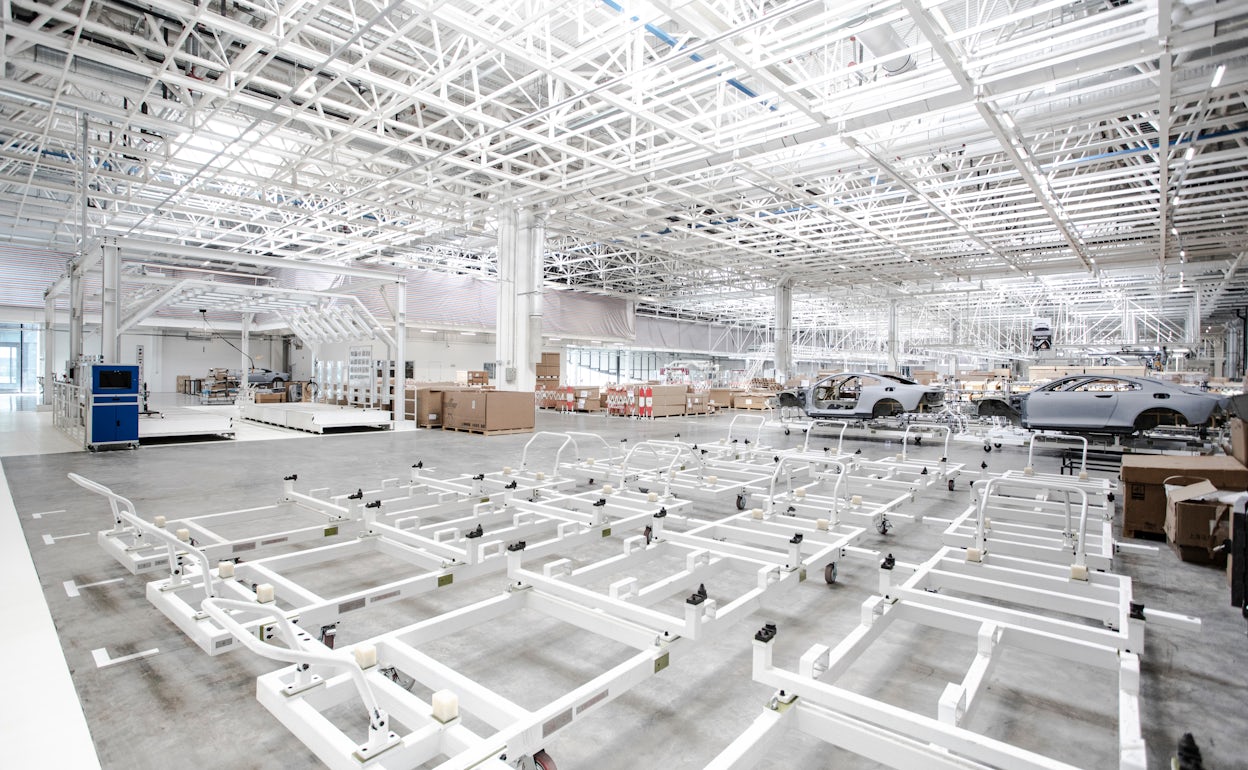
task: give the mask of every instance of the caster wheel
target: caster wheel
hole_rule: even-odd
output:
[[[784,430],[784,435],[788,436],[791,432],[790,429],[786,428]]]
[[[987,453],[992,451],[992,446],[985,444],[983,448],[983,451]]]
[[[915,435],[913,439],[913,444],[916,446],[920,446],[922,443],[922,436]]]
[[[736,501],[736,507],[738,511],[745,510],[746,506],[746,496],[742,494],[737,496]]]
[[[955,487],[955,482],[952,478],[947,481],[947,488],[949,491],[953,491]]]
[[[589,478],[588,483],[592,487],[595,483],[595,479],[593,478]]]
[[[882,518],[877,527],[877,531],[882,535],[887,534],[891,527],[891,522],[886,518]]]
[[[537,752],[533,755],[534,765],[540,770],[557,770],[557,766],[544,749]]]
[[[1002,445],[1001,443],[994,443],[994,448],[999,449],[1003,446]]]
[[[836,582],[838,569],[836,563],[832,562],[825,566],[824,574],[825,582],[829,584],[833,584]]]
[[[1114,492],[1113,494],[1112,492],[1107,494],[1107,501],[1110,502],[1114,502],[1115,498]]]

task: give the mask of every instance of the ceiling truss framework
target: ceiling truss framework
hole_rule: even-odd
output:
[[[538,206],[547,218],[546,281],[631,298],[645,314],[765,325],[777,282],[793,283],[795,329],[874,324],[893,300],[950,344],[953,328],[978,329],[976,342],[994,346],[1035,317],[1060,318],[1059,336],[1183,339],[1248,305],[1248,33],[1248,5],[1232,1],[845,0],[657,0],[647,2],[246,0],[194,3],[177,0],[7,0],[0,98],[0,238],[73,251],[109,236],[335,265],[397,265],[490,276],[495,274],[495,213],[505,204]]]

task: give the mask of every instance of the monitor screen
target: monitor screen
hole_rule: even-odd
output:
[[[134,387],[132,378],[133,372],[128,369],[97,369],[98,379],[98,389],[103,390],[133,390]]]

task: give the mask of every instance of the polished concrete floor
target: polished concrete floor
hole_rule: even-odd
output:
[[[255,677],[280,665],[243,651],[209,658],[184,636],[143,597],[147,576],[131,576],[96,545],[94,533],[110,524],[104,502],[65,479],[70,471],[92,478],[133,499],[141,514],[175,516],[240,508],[275,501],[285,474],[338,493],[403,475],[418,459],[442,473],[479,472],[517,464],[528,435],[484,437],[436,430],[312,436],[277,442],[245,440],[146,446],[137,451],[26,453],[21,448],[56,445],[40,414],[0,411],[0,453],[13,503],[101,765],[109,769],[184,766],[307,767],[318,763],[255,699]],[[562,768],[701,767],[747,727],[772,693],[750,677],[751,635],[766,621],[780,626],[775,662],[789,669],[812,643],[834,645],[857,625],[860,604],[876,590],[876,569],[871,563],[845,561],[836,585],[810,579],[785,597],[785,602],[760,611],[556,737],[546,748]],[[1248,721],[1244,622],[1230,606],[1223,572],[1180,562],[1164,544],[1156,556],[1120,556],[1121,570],[1135,578],[1135,598],[1151,607],[1197,615],[1205,626],[1197,633],[1150,627],[1143,665],[1143,717],[1151,767],[1164,767],[1183,732],[1195,733],[1209,767],[1241,767]],[[1104,673],[1011,651],[998,669],[971,727],[1080,767],[1116,766],[1116,682]],[[584,632],[531,613],[441,641],[426,651],[531,709],[619,661],[625,652]],[[974,653],[974,640],[910,626],[891,629],[842,682],[858,692],[934,716],[944,683],[960,681]],[[506,581],[500,576],[457,582],[450,589],[347,616],[339,641],[347,644],[499,593]],[[593,431],[609,440],[674,437],[703,443],[726,435],[732,415],[639,422],[602,416],[539,413],[538,429]],[[929,517],[952,516],[970,501],[966,483],[986,461],[993,472],[1023,466],[1026,455],[1008,447],[986,454],[979,445],[963,444],[950,454],[969,469],[952,492],[940,489],[915,502]],[[793,731],[759,767],[816,768],[872,766]],[[917,562],[938,550],[940,525],[901,523],[887,535],[870,533],[861,544]],[[360,559],[307,577],[333,586],[396,578],[394,564]],[[779,448],[799,444],[803,435],[768,427],[763,441]],[[870,457],[897,451],[877,440],[848,443]],[[1037,460],[1037,471],[1057,471],[1055,456]],[[28,651],[0,642],[20,666]],[[925,445],[911,454],[936,458],[940,449]],[[728,514],[699,503],[703,516]],[[47,727],[47,741],[56,742],[56,728]]]

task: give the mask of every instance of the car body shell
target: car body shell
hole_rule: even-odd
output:
[[[271,384],[288,382],[291,378],[289,373],[285,372],[281,372],[265,369],[252,369],[248,374],[248,382],[252,384]]]
[[[943,389],[923,385],[898,376],[879,373],[849,372],[822,377],[808,387],[785,390],[778,394],[778,404],[782,407],[800,407],[809,417],[863,419],[907,412],[940,410],[944,402]]]
[[[1027,429],[1095,433],[1129,434],[1165,425],[1205,426],[1226,406],[1227,398],[1147,377],[1088,375],[1072,375],[1055,380],[1028,393],[1010,396],[1010,407],[1018,413],[1021,425]]]

